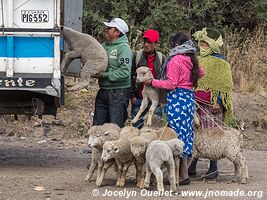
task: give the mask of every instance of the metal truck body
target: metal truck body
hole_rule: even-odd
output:
[[[2,0],[0,7],[0,23],[2,24],[0,36],[0,114],[4,114],[49,115],[56,115],[57,109],[62,103],[64,95],[64,81],[60,69],[60,50],[62,49],[60,33],[61,0]]]

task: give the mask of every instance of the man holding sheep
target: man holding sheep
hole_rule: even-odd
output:
[[[140,83],[136,83],[136,79],[137,75],[136,71],[138,67],[146,66],[150,69],[152,73],[154,78],[160,78],[160,72],[163,64],[165,60],[165,56],[160,52],[156,50],[157,46],[158,46],[160,37],[158,31],[153,29],[149,29],[144,32],[143,37],[143,49],[136,52],[133,56],[133,62],[131,76],[132,81],[131,102],[132,106],[131,113],[132,118],[134,118],[138,112],[141,105],[142,99],[142,92],[145,84]],[[132,126],[139,128],[139,129],[143,127],[143,119],[141,118]],[[158,105],[154,113],[161,118],[162,114],[162,110],[160,105]],[[151,106],[151,101],[143,113],[142,113],[141,117],[145,115]],[[162,103],[162,96],[164,99],[165,95],[160,95],[160,100]]]
[[[97,74],[93,77],[98,78],[100,89],[97,94],[95,102],[95,110],[94,114],[93,125],[101,125],[105,123],[114,123],[122,127],[123,127],[128,115],[127,110],[130,96],[131,76],[132,54],[126,34],[129,30],[128,26],[125,21],[119,18],[115,18],[108,22],[103,22],[106,26],[105,31],[105,38],[106,40],[103,44],[103,46],[106,51],[108,55],[108,67],[105,73]]]

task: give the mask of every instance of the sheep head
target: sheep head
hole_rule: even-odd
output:
[[[88,144],[89,147],[98,147],[102,146],[101,136],[102,134],[101,126],[92,126],[88,131],[87,135],[89,135]]]
[[[139,82],[143,82],[153,79],[153,77],[152,73],[148,67],[143,66],[138,68],[137,69],[136,71],[137,75],[137,79],[135,79]]]
[[[167,145],[171,148],[172,151],[174,156],[178,156],[182,154],[183,152],[184,142],[181,140],[177,138],[176,138],[174,139],[173,139],[166,141]]]
[[[103,149],[102,153],[101,158],[103,161],[107,161],[108,160],[116,157],[116,156],[120,151],[119,147],[115,144],[110,141],[108,141],[103,145]]]
[[[108,141],[117,136],[118,138],[120,129],[117,125],[113,124],[105,124],[101,126],[92,126],[89,130],[87,134],[88,136],[89,134],[88,145],[90,147],[95,147],[102,148],[105,142]]]
[[[147,147],[147,142],[146,142],[144,137],[140,136],[136,136],[138,137],[135,137],[130,140],[131,144],[131,151],[134,156],[135,157],[139,157],[141,155],[145,154]]]

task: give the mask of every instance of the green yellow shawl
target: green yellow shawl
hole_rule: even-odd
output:
[[[211,104],[215,104],[217,101],[218,95],[220,95],[224,109],[224,122],[230,126],[234,126],[235,122],[233,112],[232,95],[232,91],[233,85],[231,69],[229,63],[222,59],[209,55],[204,57],[200,56],[198,58],[200,66],[204,68],[205,74],[199,81],[197,90],[201,90],[208,91],[208,89],[211,93]]]

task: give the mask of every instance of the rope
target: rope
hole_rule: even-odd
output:
[[[168,124],[168,121],[165,126],[164,126],[160,136],[159,139],[160,140],[164,133]]]
[[[209,113],[204,110],[206,109],[203,109],[196,101],[195,103],[196,107],[202,110],[208,117],[208,118],[212,119],[210,120],[212,121],[217,125],[219,129],[223,130],[223,128],[216,122],[215,121],[210,115]],[[229,126],[220,120],[218,118],[218,120],[228,127],[229,127]]]
[[[147,114],[143,116],[138,119],[138,121],[142,119],[143,119],[143,123],[142,121],[137,127],[136,125],[136,128],[140,128],[142,124],[143,125],[145,122],[144,118],[145,119],[147,115]],[[159,141],[163,135],[165,131],[167,126],[168,126],[168,121],[164,126],[159,138]],[[160,123],[155,124],[157,125]]]
[[[192,178],[192,181],[200,180],[214,174],[218,172],[218,170],[215,171],[208,174],[206,174],[203,176],[196,178]],[[228,163],[230,164],[226,165],[219,170],[222,170],[226,168],[232,164],[233,163]]]

